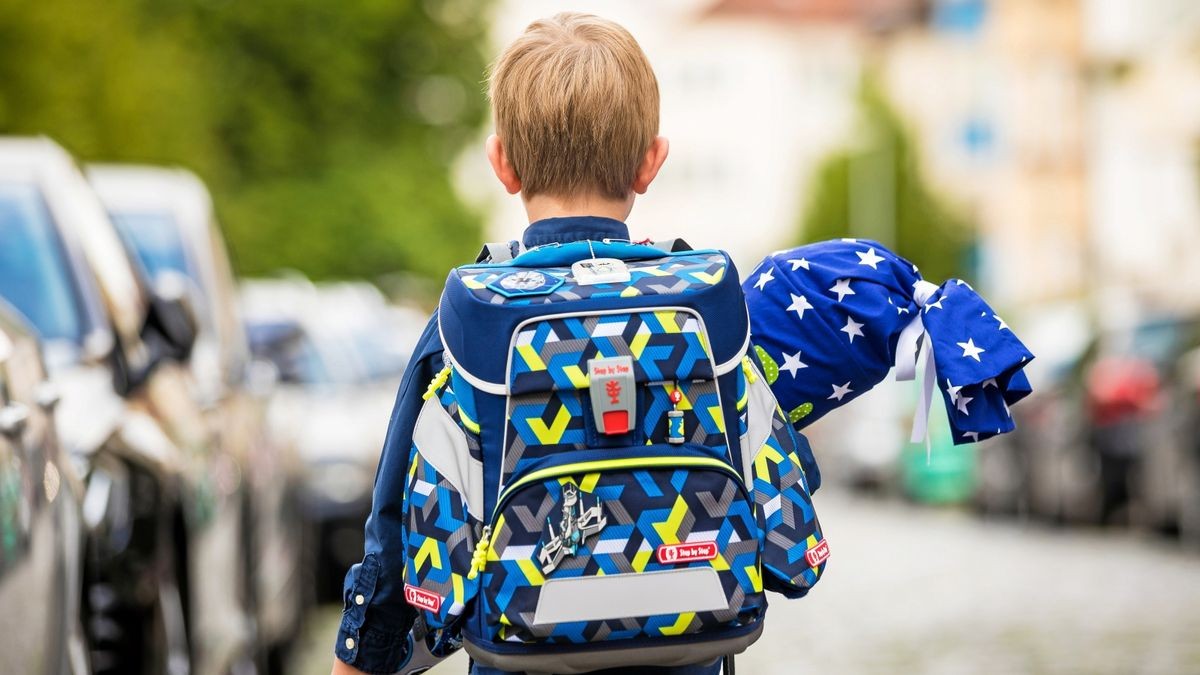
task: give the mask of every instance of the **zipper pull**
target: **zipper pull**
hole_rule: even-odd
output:
[[[490,546],[491,526],[489,525],[483,528],[480,538],[475,547],[472,557],[472,563],[467,578],[469,580],[474,580],[485,567]]]

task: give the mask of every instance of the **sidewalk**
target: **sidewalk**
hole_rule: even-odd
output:
[[[981,521],[972,515],[851,497],[828,488],[815,498],[833,552],[827,575],[808,598],[793,602],[773,595],[764,637],[736,662],[741,674],[759,675],[818,673],[1200,673],[1200,555],[1187,555],[1164,542],[1123,532],[1094,532]],[[327,674],[338,614],[336,608],[319,613],[312,627],[309,663],[297,673]],[[459,655],[432,673],[465,673],[465,657]]]

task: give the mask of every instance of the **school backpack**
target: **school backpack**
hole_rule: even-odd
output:
[[[538,247],[507,260],[500,246],[490,262],[459,267],[450,273],[439,307],[439,328],[447,365],[430,385],[414,430],[404,501],[405,599],[419,611],[418,627],[437,654],[463,646],[477,663],[505,670],[568,673],[632,665],[687,665],[741,652],[761,634],[767,604],[764,589],[799,598],[820,578],[829,551],[816,518],[802,462],[811,462],[811,450],[780,409],[752,353],[746,303],[729,255],[717,250],[668,251],[649,245],[607,240]]]

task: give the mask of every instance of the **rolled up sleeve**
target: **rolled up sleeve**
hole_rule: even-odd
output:
[[[404,546],[402,535],[404,482],[407,472],[413,429],[421,406],[424,387],[441,366],[442,354],[435,313],[426,327],[402,380],[378,467],[373,493],[371,511],[365,526],[365,550],[362,562],[353,566],[346,575],[343,587],[343,613],[335,647],[336,658],[360,670],[371,673],[395,673],[409,657],[409,631],[417,613],[405,602],[403,590]]]

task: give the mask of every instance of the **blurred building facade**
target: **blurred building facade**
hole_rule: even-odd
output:
[[[1200,3],[1188,0],[789,0],[677,0],[651,4],[628,1],[577,3],[571,8],[598,13],[626,25],[642,43],[658,73],[663,100],[661,131],[672,141],[671,156],[655,186],[638,204],[630,221],[636,236],[684,236],[697,244],[726,246],[744,268],[770,250],[794,243],[812,172],[829,152],[855,142],[858,86],[865,71],[878,71],[889,97],[919,138],[924,166],[938,189],[978,223],[977,277],[1002,308],[1094,300],[1098,315],[1200,307],[1200,267],[1189,262],[1200,253]],[[502,195],[479,152],[464,161],[461,184],[488,205],[490,234],[499,239],[516,237],[525,221],[518,201]],[[532,20],[563,9],[551,0],[509,0],[500,7],[493,33],[496,45],[506,44]],[[852,182],[847,200],[863,201]]]

